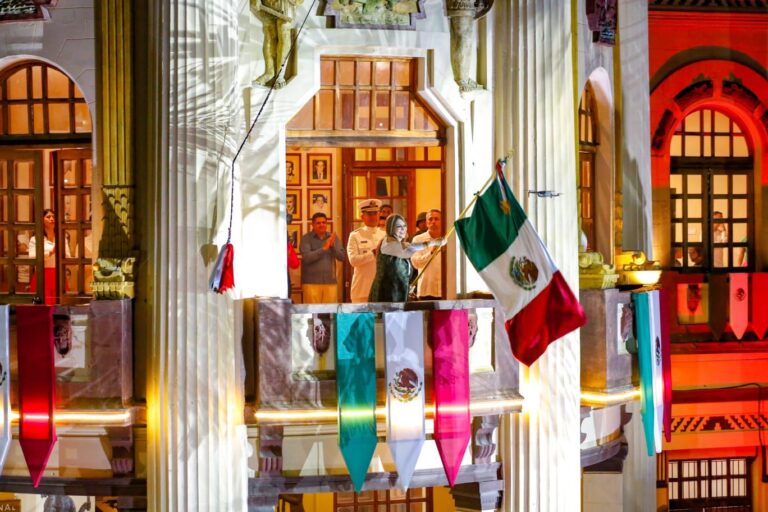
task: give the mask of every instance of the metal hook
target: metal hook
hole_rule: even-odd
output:
[[[549,190],[528,190],[529,195],[535,195],[540,198],[552,198],[557,197],[561,195],[561,193],[555,191]]]

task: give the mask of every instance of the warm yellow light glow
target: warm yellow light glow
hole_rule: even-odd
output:
[[[661,274],[661,270],[637,270],[625,272],[630,276],[630,282],[633,283],[645,285],[651,285],[655,284],[659,281]]]
[[[116,424],[120,425],[129,423],[131,419],[131,412],[128,410],[121,410],[117,411],[56,411],[54,414],[55,423],[60,425],[67,424],[108,425],[112,425]],[[28,414],[26,417],[33,420],[48,421],[48,416],[43,414]],[[11,411],[11,421],[18,423],[20,416],[19,411]]]
[[[617,393],[605,393],[587,392],[585,391],[581,393],[581,401],[584,403],[588,403],[604,405],[610,405],[623,402],[635,400],[640,398],[640,388],[636,388],[628,391]]]
[[[318,409],[314,410],[302,409],[303,410],[278,410],[256,411],[253,417],[260,422],[300,422],[331,421],[336,420],[338,414],[336,409]],[[470,406],[471,414],[482,414],[490,411],[522,407],[523,399],[509,399],[507,400],[495,400],[474,402]],[[344,412],[345,416],[357,417],[366,416],[371,412],[365,410]],[[386,407],[376,407],[375,412],[377,420],[386,420]],[[433,418],[435,411],[434,405],[427,405],[425,409],[426,418]],[[453,411],[451,410],[462,411],[464,408],[447,406],[443,410]]]

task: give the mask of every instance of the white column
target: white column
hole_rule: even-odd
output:
[[[572,289],[577,290],[577,258],[576,149],[574,116],[575,104],[571,3],[560,0],[520,0],[511,2],[497,2],[494,8],[495,55],[493,84],[496,99],[495,118],[495,149],[497,158],[513,150],[508,171],[512,187]],[[580,429],[580,350],[578,333],[573,333],[552,344],[544,355],[528,369],[521,367],[521,392],[526,398],[523,413],[506,418],[502,432],[505,463],[505,510],[536,511],[570,511],[581,506],[579,433]],[[562,194],[555,198],[537,198],[528,194],[528,190],[549,190]]]
[[[211,266],[201,256],[201,248],[210,241],[213,230],[229,216],[229,164],[242,130],[242,117],[237,115],[238,25],[236,12],[241,3],[234,0],[174,0],[166,2],[148,2],[149,32],[149,102],[154,107],[147,136],[152,164],[141,172],[147,188],[145,234],[150,280],[145,285],[149,312],[147,398],[147,480],[150,511],[245,510],[247,495],[246,459],[240,343],[242,323],[240,309],[231,299],[208,292],[207,283]]]

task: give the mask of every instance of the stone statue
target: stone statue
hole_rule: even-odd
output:
[[[264,37],[263,42],[263,53],[265,64],[265,72],[253,81],[257,84],[267,86],[274,84],[275,89],[285,86],[285,68],[281,68],[291,49],[292,43],[291,33],[294,19],[296,6],[301,5],[304,0],[250,0],[250,10],[262,23]]]
[[[474,30],[474,21],[484,16],[489,11],[493,4],[493,0],[446,0],[446,9],[450,22],[451,62],[454,78],[462,94],[483,88],[470,76],[472,57],[476,50]]]

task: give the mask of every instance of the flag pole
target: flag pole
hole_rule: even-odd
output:
[[[498,170],[494,170],[493,174],[489,178],[473,196],[471,200],[460,213],[456,220],[459,220],[465,217],[468,211],[474,204],[484,189],[495,179],[496,179]],[[413,280],[409,283],[409,289],[412,290],[416,285],[428,267],[434,259],[436,255],[440,254],[445,246],[442,246],[431,254],[425,265]],[[455,231],[455,222],[444,236],[447,240]],[[505,157],[504,159],[499,159],[496,166],[501,165],[503,170],[507,160]]]

